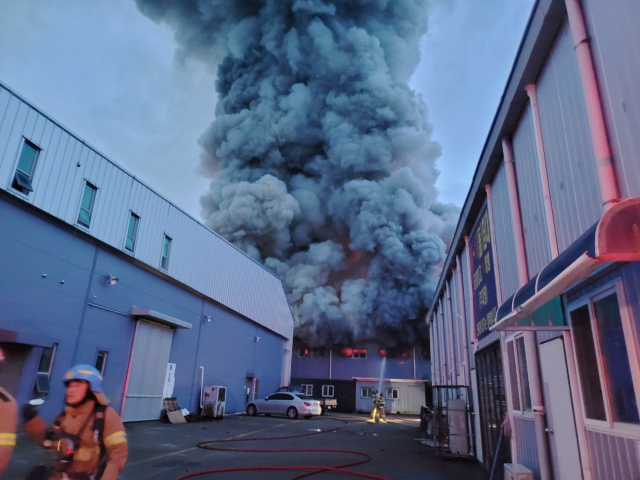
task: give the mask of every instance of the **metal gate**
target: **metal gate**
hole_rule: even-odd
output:
[[[126,386],[126,393],[122,413],[122,421],[137,421],[158,419],[160,415],[165,378],[172,340],[173,329],[149,322],[140,319],[137,323]]]
[[[502,426],[507,410],[502,360],[499,341],[476,354],[476,366],[480,414],[480,424],[483,449],[483,466],[487,471],[491,471],[499,443],[499,451],[494,475],[494,479],[503,479],[504,471],[504,463],[510,462],[509,440],[502,433]]]

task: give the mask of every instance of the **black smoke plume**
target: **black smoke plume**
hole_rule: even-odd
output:
[[[218,101],[213,123],[201,138],[203,171],[213,177],[208,192],[201,197],[203,222],[282,278],[296,321],[295,335],[311,345],[351,344],[371,339],[388,346],[424,340],[423,319],[434,292],[443,258],[458,214],[457,208],[437,202],[435,162],[441,147],[433,141],[423,101],[407,84],[419,61],[419,40],[426,31],[430,5],[426,0],[137,0],[138,7],[148,18],[170,25],[180,46],[179,58],[195,57],[218,67],[217,82]]]

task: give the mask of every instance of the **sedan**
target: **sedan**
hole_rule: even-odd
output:
[[[281,415],[285,415],[292,419],[298,418],[298,414],[310,419],[312,415],[321,415],[321,407],[318,401],[304,395],[293,393],[275,393],[265,398],[253,400],[248,403],[246,409],[247,414],[251,416],[258,414],[264,414],[268,416],[272,414]]]

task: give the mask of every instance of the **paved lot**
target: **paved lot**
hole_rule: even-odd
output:
[[[120,480],[177,480],[180,476],[198,471],[223,468],[266,466],[335,466],[357,461],[366,458],[352,453],[318,452],[235,452],[211,451],[196,448],[198,442],[233,438],[246,439],[300,435],[341,427],[335,431],[295,438],[258,441],[254,440],[212,445],[220,448],[263,449],[330,449],[362,452],[371,456],[370,462],[349,469],[390,479],[461,480],[486,480],[487,476],[476,463],[468,461],[445,461],[435,456],[432,449],[420,443],[421,435],[418,418],[393,416],[387,424],[369,424],[365,415],[338,415],[293,420],[276,417],[252,417],[231,415],[222,420],[173,425],[151,422],[127,424],[130,449],[129,459]],[[15,455],[2,479],[23,479],[27,470],[38,461],[46,461],[47,454],[33,446],[20,434]],[[305,471],[266,471],[262,470],[204,475],[190,478],[207,479],[293,479]],[[363,478],[342,473],[324,472],[308,478],[321,479]]]

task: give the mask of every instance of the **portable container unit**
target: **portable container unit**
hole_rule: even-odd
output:
[[[351,413],[356,410],[355,399],[355,380],[309,379],[311,378],[291,378],[291,386],[299,387],[301,393],[309,393],[315,398],[336,399],[336,404],[335,410],[340,412]]]
[[[206,386],[203,390],[203,409],[202,416],[212,418],[224,418],[226,399],[226,387],[222,386]]]
[[[421,380],[385,379],[382,380],[374,378],[355,378],[355,384],[356,410],[363,412],[370,412],[372,408],[372,399],[374,391],[381,391],[385,399],[385,408],[388,413],[411,414],[419,415],[421,410],[421,405],[425,404],[425,381]]]

